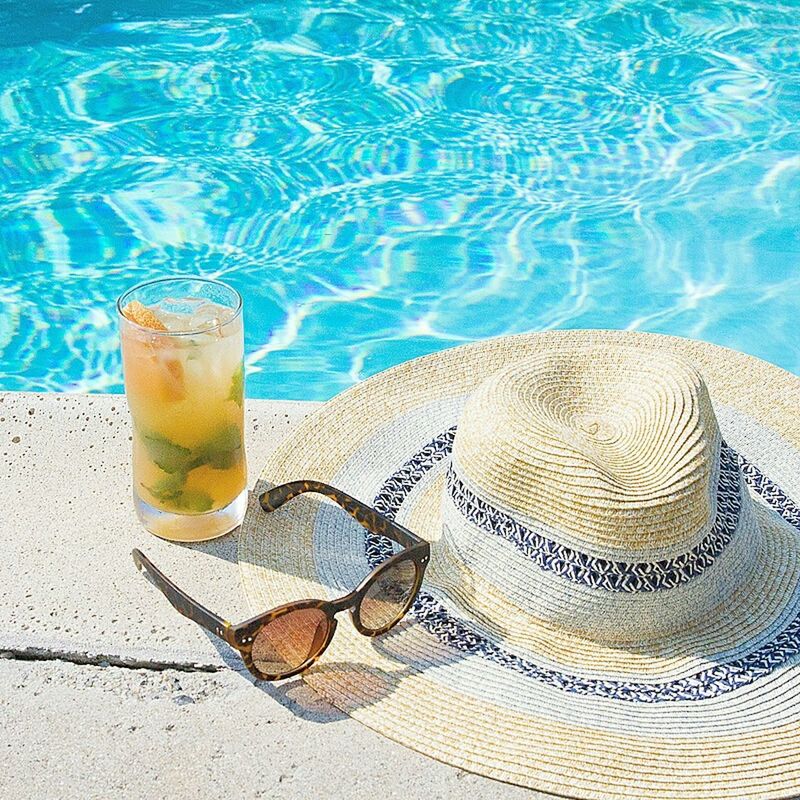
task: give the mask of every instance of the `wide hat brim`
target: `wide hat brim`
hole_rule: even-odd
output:
[[[794,623],[800,616],[800,531],[753,492],[761,532],[753,577],[717,611],[688,628],[637,648],[611,646],[548,628],[532,620],[525,640],[503,640],[503,618],[520,612],[491,590],[491,579],[467,571],[435,544],[424,592],[445,607],[450,619],[467,625],[467,641],[413,613],[388,635],[369,640],[343,620],[329,649],[303,679],[324,698],[369,727],[413,749],[466,770],[559,795],[580,798],[790,798],[800,793],[800,633]],[[800,379],[759,359],[707,343],[658,335],[615,331],[559,331],[502,338],[453,349],[402,364],[353,387],[310,416],[270,457],[254,493],[240,534],[239,555],[244,590],[254,614],[294,599],[338,597],[357,585],[369,570],[364,530],[331,504],[306,496],[267,516],[255,500],[260,490],[283,481],[312,478],[334,484],[371,505],[389,480],[456,422],[465,398],[482,380],[505,364],[555,347],[617,345],[678,353],[693,363],[706,381],[724,439],[786,498],[800,498]],[[396,511],[398,520],[435,543],[441,531],[440,503],[446,459],[417,473]],[[629,686],[661,688],[658,702],[637,701],[626,695]]]

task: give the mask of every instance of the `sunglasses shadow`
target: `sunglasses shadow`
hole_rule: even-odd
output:
[[[429,671],[455,664],[464,658],[464,654],[444,646],[424,631],[410,619],[405,619],[389,632],[369,640],[369,645],[385,659],[394,663],[390,669],[360,662],[325,661],[324,655],[321,662],[310,669],[304,682],[309,684],[312,690],[325,696],[329,692],[335,695],[335,707],[346,715],[380,701],[391,695],[402,680]],[[419,657],[424,652],[424,659]]]
[[[226,643],[209,633],[204,631],[208,639],[220,655],[226,666],[242,678],[286,708],[299,718],[316,723],[327,723],[340,721],[349,718],[346,714],[327,702],[316,693],[299,677],[279,682],[262,681],[255,678],[245,666],[238,652]]]
[[[424,665],[410,656],[419,652],[416,646],[405,648],[402,640],[421,634],[411,621],[405,620],[390,632],[370,640],[371,646],[387,659],[399,666],[390,670],[357,662],[326,661],[323,654],[321,662],[311,667],[305,675],[278,682],[257,680],[246,668],[235,650],[209,633],[206,635],[229,668],[301,719],[322,724],[346,720],[354,710],[366,707],[389,696],[400,680],[426,670],[455,663],[465,657],[456,651],[427,642]],[[324,696],[329,685],[336,698],[335,706]],[[345,692],[340,688],[344,683],[348,687]]]

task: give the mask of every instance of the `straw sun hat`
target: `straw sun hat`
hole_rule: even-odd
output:
[[[800,379],[755,358],[705,343],[631,332],[571,331],[510,337],[453,349],[400,365],[351,388],[310,416],[269,459],[255,493],[282,481],[313,478],[333,484],[393,517],[434,544],[425,583],[407,619],[385,637],[367,639],[344,623],[320,663],[303,677],[314,690],[365,725],[422,753],[486,776],[576,798],[785,798],[800,795],[800,510],[791,498],[800,499]],[[254,613],[293,599],[338,597],[355,587],[384,553],[385,545],[331,504],[306,495],[268,516],[252,500],[239,541],[243,584]]]

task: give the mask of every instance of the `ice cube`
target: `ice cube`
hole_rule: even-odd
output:
[[[220,326],[232,319],[235,313],[234,309],[224,306],[212,303],[208,303],[203,306],[196,309],[191,318],[192,331],[203,332],[214,337],[221,337],[225,334]]]
[[[234,310],[202,298],[169,298],[163,300],[152,309],[170,332],[200,332],[218,327],[232,316]]]
[[[218,328],[223,321],[230,315],[230,310],[217,304],[211,303],[207,303],[199,307],[192,313],[191,320],[192,330],[201,331],[213,328]]]

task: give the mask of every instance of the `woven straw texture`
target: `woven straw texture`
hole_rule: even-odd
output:
[[[364,578],[382,547],[333,505],[306,496],[267,516],[254,500],[258,490],[287,480],[316,478],[336,485],[385,512],[434,543],[432,561],[415,612],[388,635],[373,640],[361,636],[343,619],[328,652],[303,680],[332,703],[378,732],[440,760],[493,778],[575,798],[790,798],[800,795],[800,624],[800,522],[791,499],[800,497],[800,379],[752,357],[701,342],[630,332],[571,331],[510,337],[462,347],[400,365],[339,395],[303,423],[266,464],[240,534],[239,556],[244,588],[254,614],[292,599],[340,597]]]

